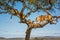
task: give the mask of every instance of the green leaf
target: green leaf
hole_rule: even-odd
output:
[[[36,0],[28,0],[29,3],[32,4],[36,3],[38,1]]]

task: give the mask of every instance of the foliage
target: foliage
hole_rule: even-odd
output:
[[[38,1],[36,0],[26,0],[31,4],[36,3]]]

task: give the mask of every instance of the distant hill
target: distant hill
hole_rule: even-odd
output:
[[[39,37],[31,38],[31,40],[60,40],[60,37],[48,36],[44,36],[46,37]]]
[[[60,37],[54,37],[50,36],[47,36],[43,37],[34,37],[29,40],[60,40]],[[0,40],[26,40],[23,38],[8,38],[0,37]]]
[[[0,37],[0,39],[6,39],[4,37]]]

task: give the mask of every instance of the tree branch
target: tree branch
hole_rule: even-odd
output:
[[[9,12],[0,12],[0,14],[7,14]]]
[[[60,18],[60,16],[53,16],[53,18]]]
[[[26,6],[25,2],[23,1],[25,0],[19,0],[21,1],[23,5],[20,13],[24,12],[24,10]]]
[[[36,12],[38,9],[34,10],[35,11],[32,10],[26,14],[27,17],[31,15],[32,12]]]

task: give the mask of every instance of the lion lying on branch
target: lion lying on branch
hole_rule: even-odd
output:
[[[53,23],[55,23],[52,21],[58,21],[56,19],[54,20],[53,16],[51,14],[47,13],[47,15],[41,15],[36,18],[36,22],[41,24],[42,23],[43,25],[44,21],[49,21],[51,25]]]

